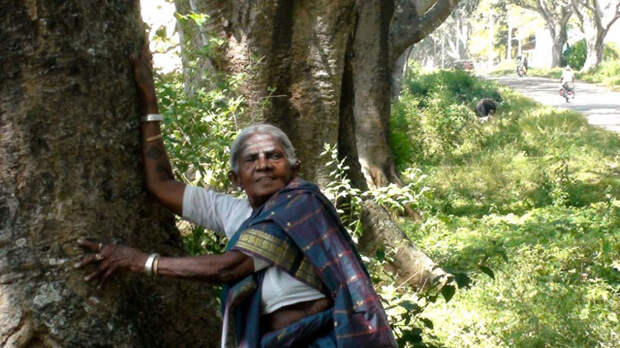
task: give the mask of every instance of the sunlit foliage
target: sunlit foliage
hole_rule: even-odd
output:
[[[617,134],[589,126],[583,116],[572,112],[543,107],[507,89],[454,72],[439,72],[427,75],[413,75],[408,85],[426,85],[445,92],[435,98],[448,99],[464,108],[471,108],[470,100],[499,93],[502,101],[495,119],[480,125],[469,116],[457,133],[449,137],[431,139],[450,151],[399,158],[401,166],[417,166],[426,177],[425,184],[432,192],[427,201],[430,206],[424,221],[401,220],[409,236],[442,267],[461,279],[461,287],[450,302],[434,302],[423,313],[435,326],[422,332],[425,344],[449,347],[534,347],[554,346],[577,347],[613,347],[618,343],[620,302],[620,200],[620,138]],[[428,117],[454,119],[450,108],[436,109],[423,100],[431,93],[417,93],[401,99],[394,111],[393,119],[399,119],[410,129],[423,128]],[[471,79],[468,84],[486,86],[485,95],[476,95],[476,87],[467,89],[463,96],[456,92],[463,78]],[[414,136],[406,141],[430,141],[413,132]]]

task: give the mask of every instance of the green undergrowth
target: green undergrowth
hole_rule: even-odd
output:
[[[583,74],[584,73],[577,73],[576,77],[581,80],[594,83],[600,83],[604,85],[612,87],[617,90],[620,89],[620,60],[613,61],[605,61],[596,69],[594,71]]]
[[[589,126],[581,115],[542,106],[506,88],[457,72],[439,72],[426,75],[414,75],[406,82],[403,96],[393,108],[392,124],[395,135],[390,139],[400,168],[419,168],[431,193],[424,196],[423,219],[417,222],[404,219],[400,223],[410,238],[443,268],[455,274],[460,287],[450,302],[436,301],[425,308],[424,315],[435,325],[422,333],[424,341],[417,346],[458,347],[615,347],[620,338],[620,140],[617,134]],[[473,115],[473,105],[480,96],[501,100],[496,117],[485,123],[478,122]],[[454,121],[459,125],[444,125]],[[440,134],[447,129],[451,134]]]

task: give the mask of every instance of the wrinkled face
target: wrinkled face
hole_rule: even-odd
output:
[[[280,143],[270,135],[264,134],[254,134],[246,140],[242,150],[238,159],[239,168],[238,173],[230,172],[230,178],[233,183],[241,187],[246,193],[252,207],[256,208],[261,205],[275,193],[287,185],[291,179],[295,176],[297,168],[291,167]]]

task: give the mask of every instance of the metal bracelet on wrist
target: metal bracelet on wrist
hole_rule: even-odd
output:
[[[159,114],[147,114],[142,118],[142,122],[152,122],[156,121],[159,122],[163,121],[163,115]]]
[[[153,274],[153,266],[154,262],[158,257],[159,259],[159,254],[157,253],[153,253],[149,255],[145,263],[145,272],[148,276],[152,276]]]

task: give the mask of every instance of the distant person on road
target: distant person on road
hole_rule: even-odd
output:
[[[560,80],[561,86],[561,88],[565,89],[568,92],[574,92],[574,83],[575,78],[574,73],[569,65],[567,65],[562,73]],[[572,95],[573,99],[574,97],[574,93]]]
[[[574,78],[575,80],[574,73],[569,65],[567,65],[562,73],[561,77],[561,81],[560,81],[562,85],[567,84],[572,88],[572,86],[574,83]]]
[[[528,64],[527,56],[525,55],[519,55],[517,58],[517,74],[521,77],[522,77],[527,74]]]
[[[521,64],[525,69],[526,71],[528,68],[528,60],[527,55],[523,55],[522,57],[521,55]]]

